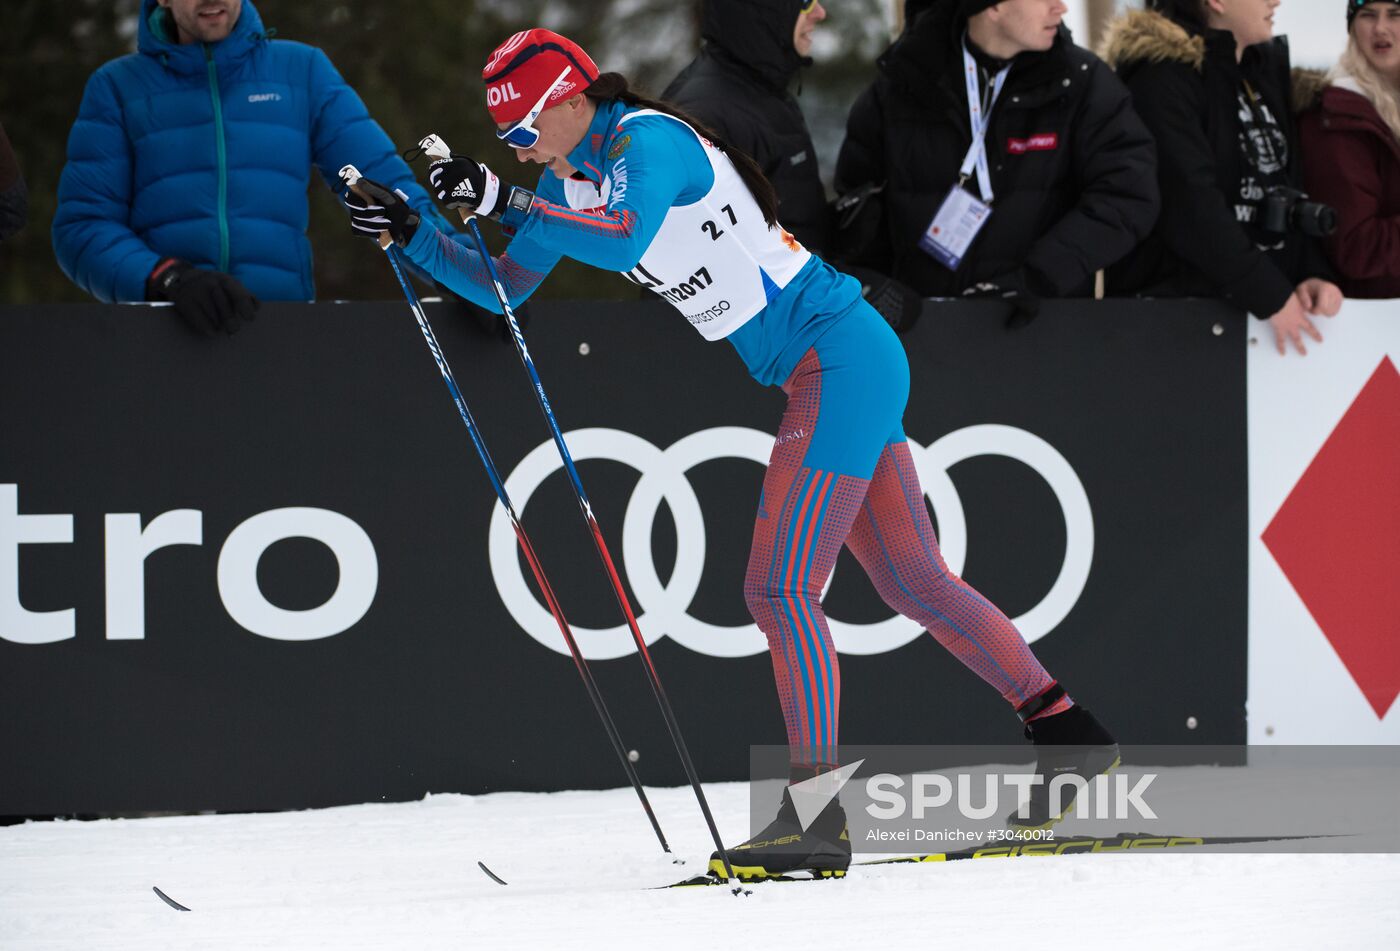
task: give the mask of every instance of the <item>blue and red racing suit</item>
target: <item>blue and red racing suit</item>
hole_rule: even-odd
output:
[[[671,302],[707,340],[728,339],[759,383],[782,386],[789,397],[764,480],[744,591],[749,610],[768,640],[794,767],[835,765],[840,691],[839,665],[819,596],[843,543],[853,551],[888,606],[925,626],[938,641],[1018,708],[1055,685],[1007,616],[945,567],[901,424],[909,389],[909,368],[902,346],[886,322],[861,298],[859,283],[805,250],[781,228],[771,228],[726,156],[679,119],[613,101],[600,103],[589,130],[567,160],[580,174],[566,181],[545,169],[528,211],[512,208],[501,220],[514,239],[495,262],[512,305],[526,299],[563,255],[600,268],[621,272]],[[499,313],[484,263],[462,236],[421,228],[406,249],[407,255],[453,291]],[[1067,696],[1040,711],[1039,716],[1061,712],[1073,703]]]

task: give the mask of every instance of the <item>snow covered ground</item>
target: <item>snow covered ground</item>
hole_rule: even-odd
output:
[[[689,788],[648,791],[673,847],[689,864],[674,867],[660,851],[630,789],[547,794],[437,795],[416,803],[376,804],[294,813],[38,823],[0,828],[0,948],[6,949],[418,949],[748,949],[758,951],[787,947],[971,948],[1070,944],[1078,948],[1400,949],[1400,855],[1234,855],[1191,852],[1069,856],[854,869],[844,881],[756,886],[746,899],[721,889],[647,890],[702,869],[711,846]],[[720,828],[731,838],[743,837],[749,811],[746,784],[707,786]],[[151,892],[154,884],[193,910],[186,914],[167,907]],[[499,886],[476,868],[480,859],[510,884]]]

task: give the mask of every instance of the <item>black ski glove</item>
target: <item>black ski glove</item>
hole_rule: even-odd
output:
[[[862,267],[844,267],[844,271],[860,281],[862,296],[890,325],[897,333],[904,334],[911,330],[922,312],[923,300],[914,290],[901,282],[871,269]]]
[[[380,233],[387,232],[400,248],[406,247],[413,237],[420,222],[420,217],[408,204],[408,196],[399,189],[390,190],[387,186],[366,178],[357,181],[356,190],[348,190],[342,197],[342,202],[350,216],[352,230],[355,234],[377,240]]]
[[[176,258],[165,258],[153,269],[147,280],[146,291],[147,301],[171,301],[178,316],[199,333],[210,336],[222,332],[230,335],[238,331],[243,323],[254,319],[261,302],[237,280],[226,273],[202,269]]]
[[[1009,310],[1006,320],[1007,329],[1020,329],[1028,325],[1038,316],[1041,304],[1041,299],[1023,288],[997,282],[982,282],[964,289],[962,296],[966,299],[976,299],[999,300],[1009,305]]]
[[[486,166],[468,157],[455,155],[449,159],[439,159],[430,164],[429,181],[436,198],[448,209],[464,209],[468,212],[499,222],[508,208],[513,207],[522,212],[528,212],[533,200],[533,193],[525,189],[501,183],[498,177]]]

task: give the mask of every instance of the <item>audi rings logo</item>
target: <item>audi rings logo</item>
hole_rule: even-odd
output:
[[[743,427],[717,427],[689,435],[664,450],[631,433],[605,428],[577,429],[566,436],[574,460],[606,459],[628,465],[642,474],[623,516],[622,557],[637,603],[639,625],[648,646],[665,635],[694,651],[716,657],[741,657],[767,652],[767,641],[756,625],[724,626],[705,622],[687,613],[700,585],[706,553],[706,525],[699,502],[686,474],[699,463],[726,458],[747,459],[766,466],[774,436]],[[950,570],[961,575],[967,551],[967,528],[962,503],[948,470],[958,462],[984,455],[1008,456],[1032,468],[1045,480],[1058,500],[1066,524],[1066,547],[1059,575],[1040,603],[1013,620],[1030,643],[1052,631],[1075,606],[1088,578],[1094,547],[1094,527],[1089,501],[1080,479],[1065,458],[1043,439],[1017,428],[1000,425],[979,425],[952,432],[925,448],[908,442],[937,521],[943,554]],[[493,579],[513,620],[541,644],[566,656],[568,652],[551,614],[534,597],[521,570],[510,520],[498,506],[491,519],[488,542]],[[919,637],[924,629],[916,622],[899,615],[873,623],[848,623],[827,615],[837,650],[849,654],[876,654],[893,650]],[[562,464],[551,439],[528,454],[506,480],[506,490],[522,514],[532,494]],[[588,659],[613,659],[636,650],[625,623],[609,629],[574,628],[580,648]],[[662,584],[651,555],[652,527],[664,499],[676,524],[676,562],[668,583]]]

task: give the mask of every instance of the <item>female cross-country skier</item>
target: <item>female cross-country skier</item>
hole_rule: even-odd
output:
[[[441,202],[497,221],[513,240],[495,263],[513,306],[528,297],[563,255],[625,276],[665,298],[709,341],[727,340],[759,383],[782,386],[788,398],[760,495],[744,593],[749,610],[768,640],[790,749],[790,783],[836,768],[840,669],[819,596],[843,544],[852,549],[888,606],[916,621],[1011,703],[1037,748],[1041,776],[1071,769],[1087,778],[1114,766],[1118,750],[1110,734],[1046,672],[1006,615],[948,570],[939,551],[901,423],[910,385],[907,357],[890,326],[862,299],[859,284],[805,249],[777,223],[774,193],[754,163],[674,107],[636,95],[621,74],[602,73],[579,45],[546,29],[515,34],[491,54],[483,72],[487,108],[518,161],[545,165],[534,192],[502,181],[485,165],[460,155],[434,163],[428,179]],[[353,227],[369,237],[387,230],[407,256],[455,292],[498,313],[484,261],[462,238],[417,225],[418,215],[396,193],[364,179],[365,197],[345,196]],[[776,821],[752,839],[727,852],[737,875],[752,879],[804,870],[826,878],[843,875],[852,857],[844,810],[837,799],[804,831],[786,791]],[[1057,820],[1042,793],[1015,824],[1038,827]]]

